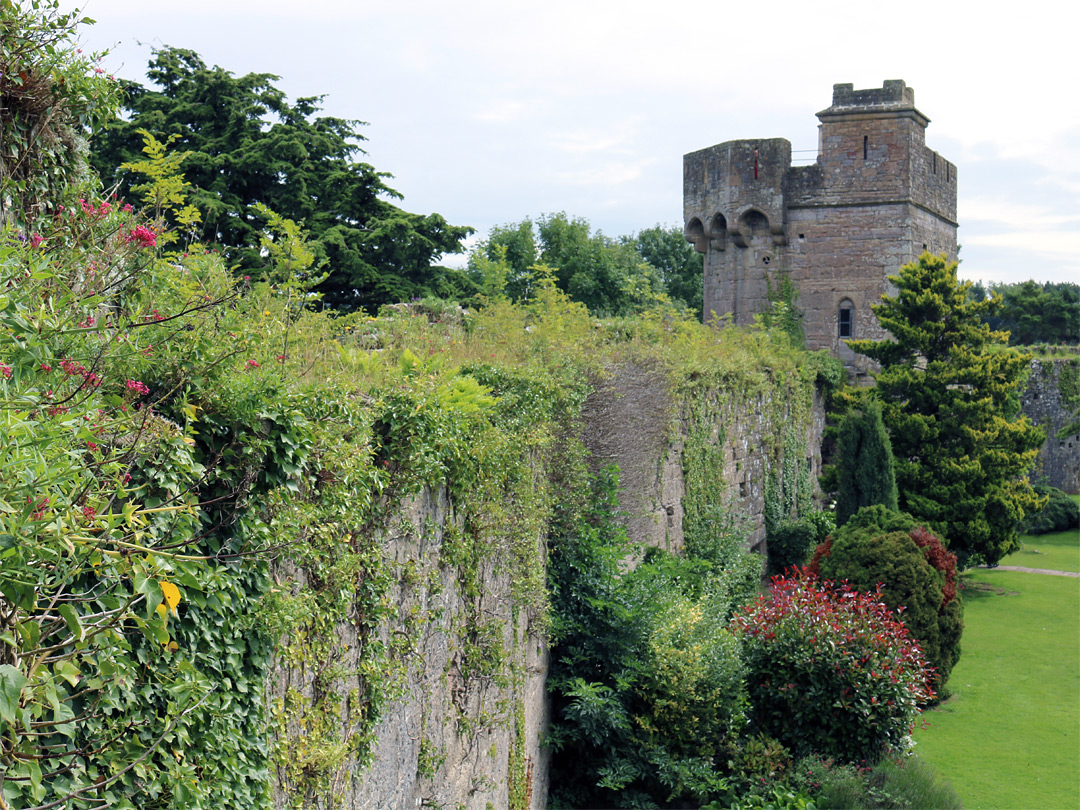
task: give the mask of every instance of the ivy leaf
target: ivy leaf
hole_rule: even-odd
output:
[[[15,667],[7,664],[0,666],[0,717],[10,724],[15,724],[15,711],[17,710],[22,689],[26,682],[26,676]]]
[[[165,603],[167,603],[168,609],[174,616],[178,617],[178,613],[176,609],[181,600],[181,596],[179,590],[175,584],[165,581],[158,581],[164,598]]]
[[[75,637],[77,641],[82,641],[84,637],[84,630],[77,614],[70,604],[64,603],[58,607],[58,611],[65,622],[69,630]]]

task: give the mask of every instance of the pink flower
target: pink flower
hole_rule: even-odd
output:
[[[87,520],[91,520],[95,518],[97,514],[95,508],[88,506],[82,507],[82,514]]]
[[[250,369],[259,368],[260,364],[253,360],[248,360],[245,365],[245,367]]]
[[[35,233],[31,235],[31,241],[32,247],[36,248],[43,242],[43,238],[39,234]]]
[[[147,248],[156,246],[156,234],[150,229],[145,226],[141,225],[133,229],[125,238],[128,243],[135,242],[141,247]]]
[[[127,389],[141,396],[149,393],[149,388],[142,382],[129,379],[126,382]]]
[[[4,363],[0,363],[0,376],[2,376],[6,379],[10,379],[12,372],[12,368]]]

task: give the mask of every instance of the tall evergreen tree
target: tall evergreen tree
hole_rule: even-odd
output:
[[[421,215],[406,212],[389,201],[402,196],[385,184],[389,175],[356,158],[362,155],[360,121],[317,115],[322,97],[299,98],[292,103],[274,84],[278,76],[252,73],[238,78],[220,67],[209,67],[191,50],[166,47],[154,52],[147,74],[155,88],[126,82],[128,119],[116,123],[93,142],[92,160],[105,182],[119,181],[122,193],[128,194],[133,178],[118,167],[141,158],[141,128],[160,138],[177,135],[173,149],[189,152],[182,169],[192,188],[188,198],[202,213],[203,230],[198,239],[223,245],[228,260],[250,275],[259,276],[267,263],[258,240],[265,221],[255,208],[257,202],[307,227],[318,258],[327,260],[328,277],[318,288],[325,302],[341,309],[368,308],[427,294],[454,295],[471,286],[465,274],[434,265],[444,253],[459,253],[472,228],[449,225],[440,214]]]
[[[883,418],[892,440],[900,508],[942,533],[961,563],[980,560],[993,564],[1019,547],[1017,526],[1024,516],[1042,505],[1027,478],[1046,433],[1021,414],[1018,390],[1030,363],[1022,353],[1006,347],[1007,333],[993,332],[981,319],[1001,308],[1000,299],[968,300],[969,282],[958,282],[956,264],[925,252],[917,261],[901,268],[898,275],[889,277],[898,292],[872,308],[880,322],[892,334],[889,339],[851,341],[849,346],[882,364],[873,394],[881,402]]]
[[[898,493],[894,469],[894,460],[891,443],[883,422],[881,404],[869,398],[861,408],[845,415],[840,425],[836,448],[839,484],[836,507],[836,527],[843,526],[861,507],[879,504],[891,510],[898,509]]]

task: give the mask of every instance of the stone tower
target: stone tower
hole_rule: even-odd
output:
[[[832,106],[816,114],[820,120],[818,156],[813,165],[792,166],[790,141],[778,139],[728,141],[684,156],[684,217],[686,237],[704,257],[704,307],[706,317],[728,315],[735,324],[746,325],[769,307],[769,288],[778,289],[785,274],[795,284],[808,349],[828,349],[852,368],[866,361],[847,348],[846,338],[880,338],[885,335],[869,308],[890,290],[886,278],[927,250],[956,260],[956,167],[925,145],[924,136],[929,119],[914,106],[914,92],[901,81],[886,81],[881,89],[855,90],[851,84],[834,84]]]

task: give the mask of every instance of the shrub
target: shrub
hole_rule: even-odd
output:
[[[844,416],[840,424],[836,447],[838,474],[838,486],[836,506],[836,523],[842,527],[861,507],[879,504],[893,510],[897,509],[898,495],[891,444],[883,422],[880,404],[868,399],[860,410],[853,411]]]
[[[791,568],[803,566],[818,537],[816,526],[808,520],[788,520],[782,522],[778,528],[767,536],[768,565],[770,574],[780,574]]]
[[[862,594],[846,584],[836,585],[803,572],[794,577],[774,577],[769,591],[735,617],[732,624],[743,639],[752,721],[760,732],[773,736],[799,756],[816,753],[849,761],[875,760],[887,751],[903,749],[920,703],[933,697],[926,660],[905,626],[882,603],[880,589]]]
[[[885,759],[870,769],[859,769],[848,766],[835,768],[825,767],[821,771],[820,805],[831,810],[923,810],[928,807],[937,810],[959,810],[962,805],[951,785],[930,766],[916,756],[899,759]]]
[[[1021,531],[1028,534],[1037,535],[1051,532],[1064,531],[1080,526],[1080,507],[1074,499],[1060,489],[1044,485],[1037,485],[1033,488],[1039,496],[1048,498],[1047,505],[1039,512],[1029,515],[1021,525]]]
[[[880,585],[883,600],[891,610],[903,610],[902,619],[922,648],[928,662],[935,669],[934,690],[940,695],[959,656],[962,630],[962,602],[957,598],[956,559],[935,536],[923,528],[917,527],[909,516],[877,506],[863,509],[818,549],[811,564],[811,571],[828,579],[848,581],[856,590],[870,592]]]

